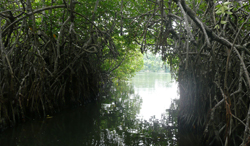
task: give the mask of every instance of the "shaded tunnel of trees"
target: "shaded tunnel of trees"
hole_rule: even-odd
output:
[[[0,128],[10,125],[25,119],[27,115],[42,116],[71,104],[81,105],[95,100],[102,85],[118,74],[111,74],[116,70],[139,50],[143,53],[147,51],[160,54],[163,60],[168,62],[179,83],[180,94],[179,113],[179,133],[184,133],[180,138],[179,145],[186,145],[181,142],[186,139],[185,134],[193,133],[195,140],[204,145],[247,145],[250,141],[249,135],[250,109],[250,80],[249,76],[250,54],[250,12],[249,1],[242,0],[232,1],[194,0],[109,0],[60,0],[56,1],[50,0],[2,0],[0,4],[0,122]]]

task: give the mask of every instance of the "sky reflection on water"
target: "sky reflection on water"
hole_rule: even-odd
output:
[[[132,78],[131,82],[134,86],[135,94],[138,94],[142,99],[142,103],[140,112],[138,116],[138,118],[143,118],[141,119],[149,120],[151,116],[155,116],[156,119],[161,119],[161,115],[165,113],[165,110],[169,108],[173,99],[177,99],[178,98],[177,89],[177,83],[172,80],[171,79],[171,74],[167,73],[139,73],[134,77]]]

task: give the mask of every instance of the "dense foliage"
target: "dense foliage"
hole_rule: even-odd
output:
[[[151,51],[156,54],[161,54],[163,60],[167,60],[171,67],[172,71],[178,72],[178,80],[180,84],[180,94],[179,131],[187,130],[196,134],[201,137],[200,141],[205,145],[223,145],[228,146],[230,142],[234,145],[245,145],[249,144],[250,101],[249,97],[250,91],[249,63],[250,57],[250,32],[250,16],[249,1],[243,0],[231,1],[195,0],[191,1],[179,0],[92,0],[60,0],[56,1],[48,0],[29,0],[25,2],[21,0],[2,0],[0,7],[0,50],[0,126],[7,122],[14,123],[16,118],[25,119],[26,112],[43,112],[51,110],[57,105],[72,101],[79,103],[94,96],[99,87],[99,83],[113,75],[120,78],[121,72],[128,73],[133,71],[126,71],[126,64],[130,61],[125,59],[136,51],[139,44],[141,52]],[[122,62],[125,68],[113,74],[109,71],[115,71]],[[139,61],[134,63],[140,65]]]
[[[122,10],[119,1],[99,1],[88,0],[70,1],[60,0],[56,1],[50,0],[29,0],[25,1],[21,0],[4,0],[0,2],[0,69],[0,129],[8,125],[13,125],[18,121],[25,121],[26,117],[32,114],[41,117],[45,117],[48,113],[52,113],[68,105],[82,105],[96,99],[100,87],[111,78],[126,78],[142,68],[142,56],[138,51],[138,44],[132,42],[130,37],[120,34],[120,25],[121,15],[116,14]]]
[[[114,81],[126,80],[134,76],[136,72],[140,71],[143,67],[143,56],[140,52],[138,46],[133,44],[128,46],[120,46],[122,44],[118,45],[115,45],[123,49],[118,50],[118,51],[120,55],[116,58],[108,58],[105,60],[104,61],[102,65],[102,69],[111,73],[111,79]]]

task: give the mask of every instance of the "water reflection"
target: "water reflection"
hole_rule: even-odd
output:
[[[154,145],[176,145],[176,141],[175,137],[177,132],[176,128],[177,122],[175,115],[176,103],[172,104],[171,108],[168,112],[172,114],[166,114],[160,119],[152,118],[148,121],[139,119],[137,117],[141,110],[144,100],[139,94],[135,94],[134,85],[130,82],[126,82],[122,83],[116,83],[108,90],[104,92],[100,95],[105,99],[99,102],[90,104],[82,108],[74,109],[57,114],[53,118],[35,121],[31,121],[11,129],[9,129],[0,134],[0,142],[1,146],[27,146],[60,146],[76,146],[80,145],[87,146],[123,146]]]
[[[132,83],[134,84],[135,93],[140,95],[143,99],[143,105],[142,103],[140,114],[138,115],[139,117],[144,119],[149,120],[151,116],[155,116],[155,118],[159,119],[161,118],[161,114],[164,113],[165,110],[169,108],[172,100],[177,98],[177,84],[173,81],[171,79],[171,75],[167,73],[139,73],[132,79]]]

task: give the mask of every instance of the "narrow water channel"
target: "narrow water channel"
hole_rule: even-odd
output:
[[[124,146],[153,145],[151,146],[160,145],[164,146],[171,145],[176,145],[176,135],[177,131],[176,126],[176,105],[173,99],[178,98],[177,93],[177,84],[171,80],[170,74],[164,73],[139,73],[129,81],[121,83],[114,83],[108,91],[103,92],[100,96],[102,96],[103,100],[89,104],[86,106],[65,111],[42,120],[33,120],[22,124],[13,128],[9,128],[0,134],[0,145],[3,146]]]

